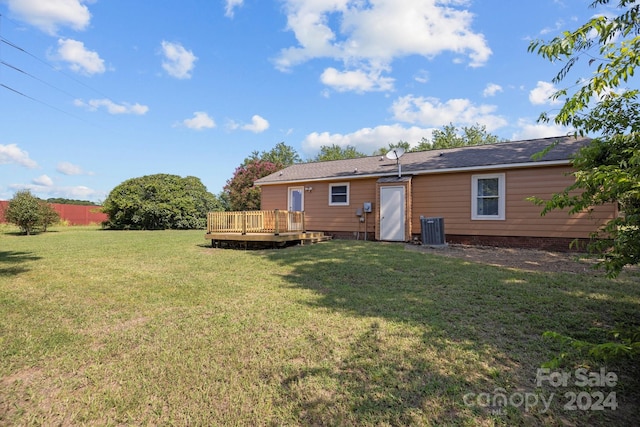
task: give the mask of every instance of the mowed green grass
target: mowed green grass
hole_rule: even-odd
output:
[[[88,227],[61,227],[36,236],[18,236],[6,227],[0,235],[0,425],[564,425],[632,425],[638,418],[638,379],[634,364],[584,364],[591,372],[604,368],[619,375],[617,386],[598,389],[535,387],[536,369],[563,348],[541,337],[547,329],[584,339],[599,339],[607,337],[594,328],[609,328],[620,322],[640,323],[640,276],[626,271],[615,281],[595,273],[587,275],[539,273],[492,267],[404,249],[404,245],[368,242],[336,241],[276,250],[245,251],[209,248],[201,231],[118,232]],[[616,392],[618,409],[602,411],[566,410],[564,392]],[[552,407],[518,405],[517,397],[507,407],[491,408],[473,396],[498,393],[553,397]]]

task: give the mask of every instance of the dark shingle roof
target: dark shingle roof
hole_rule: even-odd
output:
[[[494,167],[513,167],[517,166],[553,163],[567,163],[578,150],[589,142],[589,138],[577,138],[570,136],[526,140],[457,148],[404,153],[400,160],[403,175],[419,174],[457,170],[487,169]],[[396,160],[388,160],[385,156],[371,156],[362,158],[295,164],[280,171],[259,179],[254,183],[261,185],[317,180],[379,176],[388,176],[397,174]],[[557,144],[541,158],[534,159],[534,155],[553,145]]]

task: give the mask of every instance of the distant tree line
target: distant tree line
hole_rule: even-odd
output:
[[[85,200],[81,200],[62,198],[49,198],[45,200],[49,203],[62,204],[74,205],[91,206],[97,206],[100,205],[94,202]]]

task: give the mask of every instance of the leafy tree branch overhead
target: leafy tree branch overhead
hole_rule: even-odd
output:
[[[588,79],[578,75],[575,83],[559,90],[553,95],[554,99],[567,98],[556,116],[546,112],[540,115],[541,122],[553,121],[557,124],[573,128],[577,135],[596,135],[592,143],[578,154],[573,163],[575,170],[575,183],[549,200],[538,202],[544,205],[543,215],[553,209],[569,208],[569,212],[585,211],[594,206],[610,203],[618,203],[621,214],[612,219],[600,230],[594,233],[595,240],[590,249],[603,254],[603,265],[610,276],[617,276],[625,266],[640,263],[640,104],[638,100],[639,90],[634,75],[636,67],[640,64],[640,4],[635,0],[596,0],[591,4],[591,8],[607,7],[615,9],[617,15],[600,13],[573,31],[566,31],[549,41],[535,40],[529,45],[529,50],[554,63],[559,62],[563,64],[553,81],[557,84],[564,83],[580,61],[586,61],[592,73]]]

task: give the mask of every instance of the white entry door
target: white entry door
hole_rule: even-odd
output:
[[[288,212],[300,212],[304,211],[304,187],[289,187],[288,196]],[[300,216],[289,215],[289,222],[288,224],[289,230],[302,230],[302,221]]]
[[[405,187],[401,186],[380,187],[380,240],[389,241],[405,241]]]
[[[288,204],[288,210],[292,212],[300,212],[304,210],[304,187],[289,187]]]

